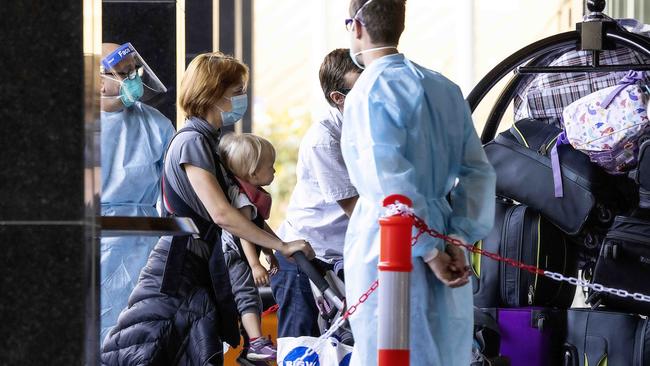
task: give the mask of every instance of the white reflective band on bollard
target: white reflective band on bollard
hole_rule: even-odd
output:
[[[378,311],[378,315],[380,320],[378,326],[378,348],[385,350],[408,350],[409,348],[410,292],[410,272],[397,272],[379,271],[379,282],[381,285],[378,289],[378,300],[380,305]]]

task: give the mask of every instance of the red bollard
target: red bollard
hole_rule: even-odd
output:
[[[379,222],[381,230],[380,254],[378,267],[379,271],[378,306],[378,366],[407,366],[410,362],[409,344],[410,296],[410,273],[412,269],[411,246],[413,222],[413,217],[397,215],[389,217],[381,218]],[[403,195],[392,195],[385,198],[383,203],[385,207],[397,201],[412,208],[412,201]]]

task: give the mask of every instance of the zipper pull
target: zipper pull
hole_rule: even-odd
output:
[[[533,305],[534,293],[534,289],[533,285],[531,285],[529,286],[528,295],[528,305]]]
[[[547,149],[545,144],[542,144],[538,150],[537,153],[543,156],[546,156]]]

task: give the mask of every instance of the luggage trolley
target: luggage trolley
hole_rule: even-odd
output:
[[[650,63],[601,65],[601,56],[603,52],[623,47],[650,58],[650,38],[627,30],[602,12],[607,4],[604,0],[586,0],[588,12],[583,21],[576,25],[576,30],[562,33],[542,39],[523,48],[506,58],[485,75],[471,91],[466,100],[473,113],[489,92],[506,76],[513,73],[506,85],[500,92],[490,110],[480,137],[483,145],[495,139],[500,124],[508,107],[522,86],[532,81],[537,75],[545,74],[592,73],[639,71],[650,72]],[[597,236],[580,238],[584,247],[581,255],[583,275],[589,276],[594,268],[589,266],[599,255],[603,237]],[[586,64],[571,66],[551,66],[552,62],[567,51],[588,51],[590,57]],[[644,164],[640,164],[627,175],[636,182],[635,189],[640,190],[641,204],[634,207],[649,209],[650,205],[644,207],[644,199],[650,203],[650,192],[644,190],[644,186],[636,176]],[[599,213],[598,218],[602,224],[610,226],[614,220],[613,213]],[[561,355],[567,365],[574,365],[575,357],[567,354]],[[491,361],[487,358],[474,361],[473,365],[489,365]],[[598,307],[599,301],[592,301],[593,309]],[[644,142],[641,138],[639,145],[650,144],[650,140]],[[493,357],[498,356],[493,354],[485,356]],[[650,214],[646,218],[650,223]],[[609,357],[613,363],[615,357]],[[580,353],[578,358],[584,357]],[[648,167],[650,171],[650,161]]]

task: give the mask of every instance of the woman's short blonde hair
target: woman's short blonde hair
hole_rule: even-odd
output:
[[[240,134],[230,133],[223,136],[220,141],[219,148],[219,153],[223,162],[229,170],[239,178],[246,180],[250,178],[258,169],[263,157],[270,157],[275,161],[275,150],[272,144],[268,140],[256,135],[248,133]]]
[[[225,55],[219,52],[201,54],[197,56],[192,60],[184,73],[179,92],[179,105],[182,109],[187,117],[196,117],[205,118],[210,110],[223,96],[226,90],[232,86],[240,83],[246,85],[249,77],[249,69],[244,63],[231,56]]]

